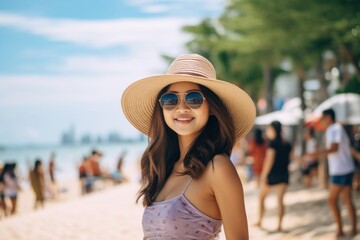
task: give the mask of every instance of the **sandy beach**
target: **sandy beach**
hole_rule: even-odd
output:
[[[71,181],[60,184],[60,188],[68,190],[60,194],[58,200],[46,202],[45,208],[32,211],[33,195],[29,188],[21,192],[19,198],[19,207],[17,215],[0,219],[0,240],[32,240],[65,239],[118,239],[127,240],[142,239],[141,219],[143,208],[140,204],[135,204],[135,198],[139,185],[132,177],[129,182],[114,186],[107,185],[102,190],[80,197],[79,184],[75,181]],[[271,194],[266,203],[268,210],[264,219],[264,230],[259,229],[252,226],[256,219],[257,213],[257,201],[258,191],[254,183],[244,183],[245,197],[249,225],[250,239],[276,240],[281,239],[299,239],[303,240],[312,239],[334,239],[335,227],[326,203],[327,190],[318,188],[304,189],[298,184],[292,183],[285,197],[286,213],[284,220],[284,233],[274,232],[277,217],[275,195]],[[358,229],[360,229],[360,194],[356,193],[353,197],[357,208]],[[350,231],[346,217],[346,212],[344,208],[342,212],[346,232]],[[219,239],[226,239],[223,230]],[[360,239],[359,233],[354,239]]]

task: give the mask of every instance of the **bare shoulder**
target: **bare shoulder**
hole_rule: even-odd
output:
[[[215,174],[215,171],[220,174],[225,173],[223,172],[227,173],[227,171],[231,170],[235,170],[235,167],[228,156],[224,154],[217,154],[219,155],[215,155],[213,159],[213,170]]]
[[[230,180],[235,178],[238,179],[239,177],[235,167],[228,156],[224,154],[219,154],[214,156],[213,161],[209,163],[206,170],[207,174],[206,174],[209,179],[210,177],[209,181],[215,183],[220,183],[227,179]]]

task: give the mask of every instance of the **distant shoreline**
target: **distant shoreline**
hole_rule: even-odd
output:
[[[103,146],[114,146],[118,145],[137,144],[143,144],[147,142],[145,141],[124,141],[120,142],[112,142],[92,143],[77,143],[71,144],[51,143],[46,143],[26,144],[7,144],[9,145],[4,144],[0,145],[0,151],[12,150],[17,149],[27,149],[32,148],[32,149],[53,148],[75,148],[85,146],[89,146],[95,148]]]

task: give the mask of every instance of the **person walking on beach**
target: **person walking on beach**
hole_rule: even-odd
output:
[[[115,184],[118,184],[127,181],[127,180],[124,174],[123,169],[123,165],[125,157],[127,153],[127,151],[123,151],[120,155],[117,162],[115,170],[111,173],[111,177]]]
[[[305,149],[305,153],[301,160],[303,166],[302,171],[304,180],[304,184],[306,188],[310,188],[312,185],[313,179],[317,176],[319,161],[318,163],[318,159],[311,155],[313,153],[317,151],[317,145],[316,140],[314,136],[315,133],[313,128],[310,128],[306,130],[305,135],[306,144]]]
[[[41,159],[36,159],[34,169],[30,169],[29,177],[30,179],[31,185],[35,194],[35,195],[34,209],[38,209],[39,203],[41,207],[44,207],[44,202],[45,198],[44,194],[45,188],[45,179],[44,170]]]
[[[48,171],[50,179],[49,190],[48,188],[49,192],[50,198],[55,199],[58,197],[58,187],[57,182],[55,176],[55,172],[57,169],[55,162],[55,152],[51,152],[48,164]]]
[[[2,174],[3,172],[4,167],[0,161],[0,219],[3,214],[5,217],[5,203],[4,188],[5,184],[4,183]]]
[[[11,204],[10,213],[12,215],[16,213],[17,207],[17,201],[18,193],[21,189],[16,173],[16,164],[17,163],[14,162],[10,163],[6,163],[4,167],[4,169],[2,173],[1,179],[3,179],[4,187],[3,193],[5,198],[11,199],[10,200]],[[7,208],[6,201],[4,201],[5,216],[6,214],[7,216]]]
[[[267,146],[266,142],[263,136],[263,132],[261,129],[257,128],[254,131],[254,137],[249,142],[249,151],[252,158],[253,165],[253,172],[258,185],[259,187],[260,183],[260,178],[266,154]]]
[[[266,152],[266,156],[262,172],[260,178],[259,214],[258,221],[255,226],[262,228],[262,222],[265,211],[265,201],[268,194],[271,188],[275,187],[277,192],[278,214],[278,218],[277,231],[282,231],[282,223],[283,217],[285,213],[285,207],[283,202],[285,193],[287,189],[289,181],[289,172],[288,168],[290,161],[292,146],[286,141],[282,137],[282,126],[280,122],[274,120],[266,129],[266,135],[269,141],[268,148]]]
[[[137,199],[142,198],[145,208],[142,221],[144,234],[144,239],[216,239],[223,223],[226,239],[248,239],[248,228],[242,184],[234,166],[229,158],[230,153],[236,140],[246,135],[251,128],[255,118],[255,108],[252,100],[245,92],[238,87],[230,83],[216,79],[215,69],[208,60],[198,54],[186,54],[178,57],[172,62],[166,74],[145,78],[134,83],[125,90],[122,97],[122,108],[127,119],[140,131],[149,136],[149,144],[142,157],[141,163],[142,185]]]
[[[54,185],[56,184],[55,173],[56,168],[55,163],[55,153],[53,153],[55,152],[51,153],[48,165],[48,170],[50,178],[51,183]]]
[[[321,124],[326,128],[325,136],[326,150],[318,151],[310,156],[317,157],[326,155],[328,160],[330,180],[328,203],[335,222],[336,222],[337,228],[336,236],[339,237],[344,236],[343,230],[343,226],[338,202],[341,195],[343,201],[346,206],[351,226],[351,230],[350,237],[357,235],[356,222],[356,213],[352,198],[352,191],[351,187],[355,168],[351,153],[349,139],[342,125],[336,122],[336,117],[335,113],[332,109],[328,109],[322,112]]]

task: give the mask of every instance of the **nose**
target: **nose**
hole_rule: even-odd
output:
[[[179,101],[180,101],[178,105],[177,106],[177,110],[178,112],[182,112],[190,110],[190,108],[186,105],[185,100],[186,99],[180,98],[179,97]]]

